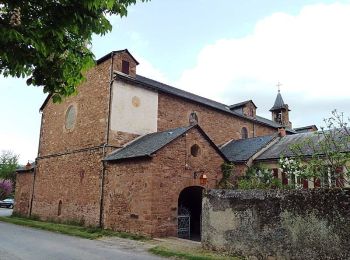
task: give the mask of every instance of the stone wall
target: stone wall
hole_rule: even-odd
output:
[[[36,215],[43,219],[47,219],[57,221],[71,221],[80,222],[81,224],[97,226],[99,223],[100,201],[101,195],[101,183],[102,165],[101,160],[103,156],[102,148],[99,149],[47,158],[38,160],[36,172],[32,210],[32,215]]]
[[[245,119],[240,118],[227,113],[221,112],[212,108],[163,93],[159,93],[158,98],[158,131],[161,131],[181,126],[185,126],[189,125],[189,116],[194,110],[198,117],[198,123],[201,127],[208,135],[212,139],[216,145],[222,145],[232,139],[241,139],[241,131],[242,127],[246,127],[248,131],[248,137],[267,135],[276,133],[276,129],[263,125],[254,123]]]
[[[158,237],[167,236],[177,236],[177,215],[179,194],[184,188],[194,186],[200,186],[199,174],[195,175],[195,172],[205,173],[208,178],[207,188],[214,188],[221,177],[221,165],[224,161],[216,151],[196,128],[192,128],[189,132],[178,138],[157,152],[152,158],[132,160],[125,160],[121,162],[108,165],[105,184],[104,203],[104,226],[111,229],[149,235]],[[193,144],[197,144],[200,148],[199,155],[195,157],[191,155],[191,148]]]
[[[105,143],[108,112],[109,89],[110,71],[110,61],[108,60],[103,63],[89,70],[86,76],[86,81],[78,87],[78,95],[69,97],[63,102],[59,104],[55,103],[50,99],[43,110],[42,119],[42,124],[40,136],[39,157],[93,146],[97,146]],[[76,119],[73,128],[68,130],[65,128],[66,112],[71,105],[75,106],[76,110]]]
[[[202,243],[205,248],[227,251],[232,254],[248,256],[252,259],[350,259],[349,239],[350,235],[350,189],[340,190],[336,189],[330,190],[314,189],[316,190],[257,190],[245,191],[223,190],[210,190],[203,196]]]
[[[15,198],[15,202],[14,213],[24,216],[29,216],[30,206],[31,199],[32,195],[33,182],[34,174],[32,171],[26,171],[28,172],[24,172],[16,173],[16,177]]]

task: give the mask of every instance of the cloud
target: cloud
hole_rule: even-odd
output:
[[[171,84],[169,80],[167,78],[163,73],[163,72],[150,63],[149,61],[145,59],[141,56],[135,55],[135,57],[138,61],[140,63],[137,67],[137,74],[142,75],[143,75],[148,78],[167,84]]]
[[[345,108],[345,112],[350,111],[350,76],[349,72],[350,64],[350,37],[348,26],[350,22],[350,4],[343,4],[338,3],[327,5],[323,4],[306,6],[295,16],[284,13],[275,13],[270,16],[258,21],[253,32],[243,38],[221,39],[210,45],[205,46],[199,53],[196,66],[184,72],[176,85],[189,91],[230,104],[247,99],[253,99],[258,105],[260,113],[269,114],[265,112],[272,106],[277,90],[276,83],[281,80],[283,97],[293,110],[292,117],[302,124],[306,123],[320,122],[325,115],[321,116],[317,110],[305,112],[304,108],[310,103],[321,105],[325,100],[336,108],[338,101],[347,99],[349,103]]]

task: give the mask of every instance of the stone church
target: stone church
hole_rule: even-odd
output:
[[[289,107],[284,103],[280,91],[271,110],[272,120],[257,116],[257,107],[251,100],[231,105],[222,104],[150,79],[137,74],[137,61],[128,50],[112,51],[96,61],[96,66],[88,71],[86,76],[87,80],[79,87],[79,94],[68,98],[62,104],[54,104],[49,95],[39,110],[42,114],[38,155],[34,163],[18,170],[17,179],[15,212],[24,215],[38,216],[43,219],[59,221],[74,220],[86,225],[99,226],[110,229],[154,236],[188,236],[192,238],[200,235],[201,207],[202,189],[215,188],[222,176],[221,165],[226,162],[235,162],[238,174],[242,174],[252,161],[257,160],[269,146],[276,143],[276,138],[315,130],[315,126],[293,129],[289,117]],[[185,220],[180,216],[190,216],[190,226],[180,226]],[[273,155],[260,160],[273,160]]]

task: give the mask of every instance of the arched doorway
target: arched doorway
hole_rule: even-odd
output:
[[[202,202],[202,196],[203,188],[199,186],[192,186],[186,188],[182,190],[179,196],[178,203],[178,237],[188,239],[200,241],[201,235],[201,224]]]

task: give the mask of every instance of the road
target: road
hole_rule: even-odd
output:
[[[11,216],[12,214],[13,209],[12,211],[12,209],[4,208],[0,208],[0,216]],[[1,257],[0,259],[1,260]]]
[[[144,260],[163,259],[158,257],[150,255],[142,246],[137,246],[137,242],[125,240],[119,240],[123,242],[117,240],[109,241],[91,240],[79,238],[51,232],[34,229],[11,224],[0,222],[0,260],[72,260],[102,260],[107,259]]]

